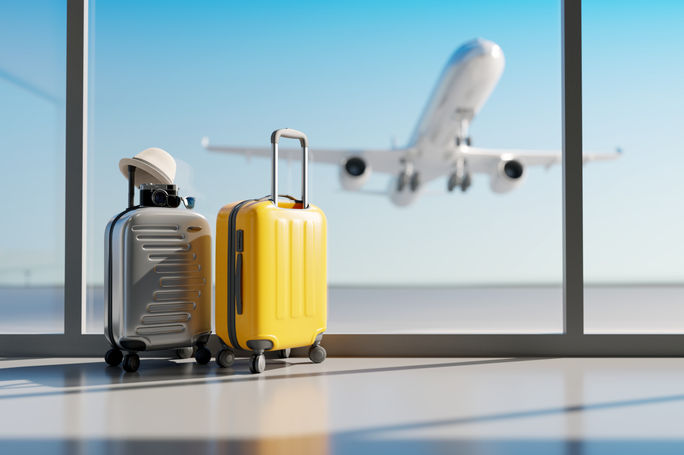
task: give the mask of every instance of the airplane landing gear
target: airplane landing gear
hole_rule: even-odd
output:
[[[410,188],[412,192],[413,192],[417,191],[420,185],[420,181],[419,176],[417,172],[414,172],[411,177],[410,180]]]
[[[462,192],[466,192],[469,187],[471,186],[472,182],[470,173],[466,173],[460,186]]]
[[[462,192],[466,192],[469,187],[471,186],[472,182],[470,173],[466,173],[461,176],[459,176],[457,172],[453,172],[449,177],[447,184],[447,188],[449,192],[453,192],[456,187],[460,187]]]
[[[410,176],[408,172],[405,171],[400,173],[398,180],[397,189],[398,192],[402,192],[406,187],[409,183],[410,179]]]
[[[459,157],[454,164],[454,170],[450,175],[447,182],[447,190],[452,193],[455,188],[460,187],[462,192],[466,192],[471,185],[471,175],[468,171],[467,163],[463,157]],[[469,146],[469,137],[467,138]]]
[[[469,147],[472,145],[472,140],[470,136],[463,138],[457,136],[455,140],[455,142],[457,147],[463,145],[465,145]]]
[[[416,192],[420,185],[419,173],[415,172],[412,163],[404,160],[401,161],[405,165],[404,169],[400,173],[397,180],[397,192],[401,193],[408,188],[412,192]]]

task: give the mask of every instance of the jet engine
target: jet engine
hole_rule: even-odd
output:
[[[352,191],[359,190],[368,180],[371,174],[371,167],[363,158],[356,156],[347,159],[341,166],[339,175],[341,184],[344,189]]]
[[[490,186],[492,191],[498,193],[506,193],[518,187],[524,179],[525,175],[525,170],[523,165],[519,160],[502,158],[499,162],[495,171],[490,178]]]

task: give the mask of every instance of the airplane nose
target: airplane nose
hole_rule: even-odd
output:
[[[457,49],[451,57],[449,64],[452,65],[461,62],[486,57],[490,58],[493,60],[503,60],[503,52],[499,45],[491,41],[480,38],[476,38],[466,43]]]
[[[471,48],[468,53],[468,57],[478,57],[485,56],[498,57],[503,54],[500,46],[495,43],[494,42],[482,39],[476,39],[473,43]]]

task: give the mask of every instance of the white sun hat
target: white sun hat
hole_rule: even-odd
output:
[[[125,158],[120,160],[119,165],[121,172],[128,179],[128,166],[133,166],[136,168],[134,185],[138,186],[143,183],[173,184],[176,172],[176,163],[173,157],[163,149],[154,147],[143,150],[132,158]]]

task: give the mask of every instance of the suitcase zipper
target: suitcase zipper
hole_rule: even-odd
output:
[[[114,337],[112,323],[113,325],[113,317],[112,313],[113,308],[112,295],[112,255],[113,251],[112,246],[113,238],[112,238],[114,227],[123,215],[140,207],[140,206],[127,207],[129,208],[118,214],[112,222],[110,227],[108,248],[109,252],[108,265],[108,334],[110,342],[114,348],[124,349],[117,344]]]
[[[228,233],[228,242],[229,246],[228,257],[227,292],[228,298],[227,307],[227,325],[229,340],[233,348],[239,349],[243,349],[238,343],[235,326],[236,320],[236,272],[235,268],[236,264],[236,230],[237,232],[236,222],[237,214],[241,207],[250,202],[266,200],[270,196],[266,196],[258,199],[250,199],[242,201],[234,206],[229,216]],[[240,290],[242,293],[242,287],[240,284]]]
[[[236,251],[236,219],[239,209],[244,205],[249,202],[255,201],[257,199],[250,199],[238,203],[231,211],[229,216],[228,235],[228,243],[229,245],[227,271],[228,269],[227,280],[228,292],[227,325],[229,340],[232,346],[237,349],[242,349],[238,343],[235,329],[236,317],[235,318],[236,310],[236,275],[235,271]]]

